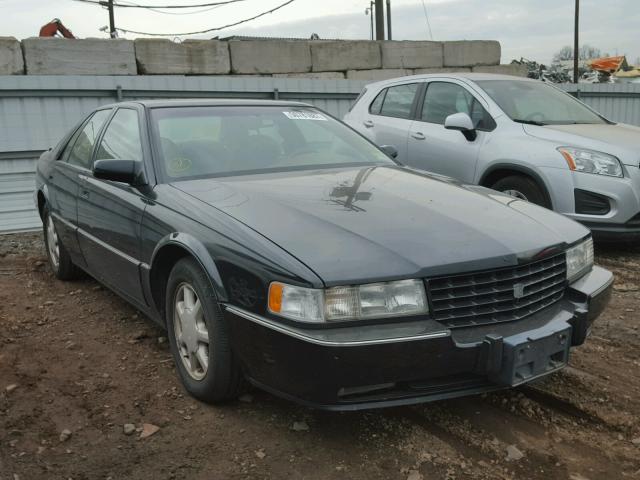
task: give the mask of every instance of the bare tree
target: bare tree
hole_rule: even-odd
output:
[[[579,60],[588,60],[598,58],[602,56],[601,50],[600,49],[587,44],[585,44],[580,47],[579,52]],[[573,60],[574,56],[573,49],[571,46],[564,46],[554,55],[553,59],[554,63],[564,61]]]

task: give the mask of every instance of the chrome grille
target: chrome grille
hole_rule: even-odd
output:
[[[523,265],[480,272],[428,279],[431,312],[434,318],[450,328],[489,324],[522,319],[562,299],[566,284],[566,264],[565,253],[557,255]]]

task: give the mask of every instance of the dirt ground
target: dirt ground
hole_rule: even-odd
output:
[[[640,293],[640,247],[598,248],[597,262],[616,271],[616,287],[611,304],[600,319],[586,345],[573,351],[570,366],[540,383],[515,390],[424,405],[351,413],[326,413],[303,408],[256,390],[235,403],[216,407],[202,404],[186,395],[178,381],[163,332],[112,293],[88,278],[70,283],[56,282],[48,268],[39,235],[0,235],[0,479],[236,479],[552,479],[591,480],[640,479],[640,345],[638,316]]]

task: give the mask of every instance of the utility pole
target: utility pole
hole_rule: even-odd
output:
[[[385,40],[384,23],[384,7],[383,0],[375,0],[375,5],[376,27],[376,40]]]
[[[578,83],[579,71],[578,73],[579,57],[579,0],[575,0],[575,12],[574,35],[574,68],[573,81],[576,85]]]
[[[113,38],[117,38],[117,33],[115,27],[114,11],[114,7],[113,0],[108,0],[108,4],[107,6],[109,13],[109,29],[110,37]]]
[[[386,0],[387,12],[387,40],[392,40],[392,33],[391,14],[391,5],[390,0]]]
[[[375,4],[374,0],[370,0],[370,5],[369,7],[365,9],[365,15],[369,15],[370,17],[370,38],[373,42],[374,38],[374,4]]]

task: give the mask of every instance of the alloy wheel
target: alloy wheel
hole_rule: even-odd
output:
[[[204,316],[203,306],[192,285],[185,283],[181,283],[176,290],[174,301],[174,308],[173,323],[176,342],[179,354],[184,368],[193,379],[202,380],[207,374],[209,363],[209,354],[210,336]]]
[[[508,190],[504,190],[501,192],[512,197],[526,201],[529,201],[527,197],[521,192],[517,190],[511,189],[506,189]]]
[[[58,237],[55,228],[51,215],[47,215],[47,236],[46,241],[50,259],[53,267],[56,271],[59,267],[60,255],[60,250]]]

